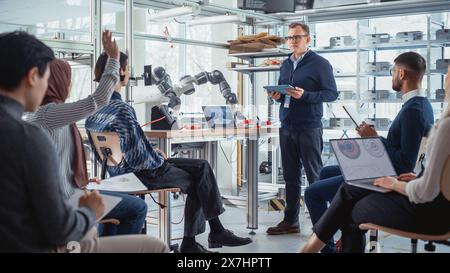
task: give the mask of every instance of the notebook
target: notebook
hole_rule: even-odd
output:
[[[101,217],[97,219],[97,223],[99,221],[107,215],[122,199],[121,197],[113,196],[105,194],[100,194],[102,198],[103,202],[105,206],[105,210]],[[76,189],[74,193],[70,198],[68,202],[72,206],[76,208],[78,208],[79,202],[79,198],[86,193],[82,190],[78,189]]]
[[[127,174],[115,176],[101,181],[100,184],[94,183],[89,183],[86,188],[89,190],[95,190],[110,191],[128,193],[138,192],[147,190],[147,188],[139,179],[134,173],[127,173]]]

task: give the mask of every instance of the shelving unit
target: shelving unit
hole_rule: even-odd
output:
[[[443,48],[450,46],[450,40],[436,40],[432,35],[435,31],[433,24],[433,14],[427,15],[427,27],[428,31],[424,33],[423,40],[401,41],[391,37],[390,42],[375,44],[362,44],[361,39],[362,35],[367,34],[374,34],[378,33],[374,29],[369,33],[363,33],[362,29],[370,25],[371,19],[357,20],[357,33],[354,45],[337,47],[323,46],[319,47],[312,45],[311,49],[320,54],[329,54],[354,53],[357,65],[354,73],[339,70],[334,72],[335,79],[355,80],[354,98],[348,99],[338,100],[332,103],[326,103],[326,107],[330,110],[331,114],[330,118],[337,118],[344,119],[348,117],[338,117],[334,114],[333,107],[337,106],[340,107],[345,104],[352,104],[358,109],[365,107],[369,110],[373,111],[373,115],[369,113],[363,114],[367,118],[377,121],[378,117],[377,112],[377,104],[389,105],[402,104],[402,101],[400,97],[392,98],[372,99],[363,97],[364,92],[371,90],[377,90],[378,82],[384,79],[391,77],[390,71],[385,71],[374,73],[366,73],[363,69],[365,63],[377,61],[378,53],[385,51],[407,51],[426,50],[426,53],[421,54],[426,55],[427,67],[426,77],[423,84],[427,86],[427,95],[433,105],[443,105],[443,99],[435,99],[433,92],[430,88],[431,77],[437,75],[442,75],[442,81],[441,88],[443,88],[443,76],[447,71],[444,69],[435,69],[434,64],[436,58],[431,56],[430,52],[434,50],[442,50],[440,58],[444,58]],[[250,80],[253,87],[254,73],[263,72],[275,72],[279,71],[280,66],[252,66],[256,59],[265,58],[269,58],[286,57],[289,52],[283,49],[270,52],[240,53],[230,54],[227,56],[238,58],[249,63],[248,67],[241,66],[231,69],[233,71],[246,74]],[[349,126],[329,126],[329,118],[324,123],[324,130],[341,130],[344,137],[348,130],[353,130],[354,126],[350,121]],[[377,131],[387,131],[389,126],[384,126]],[[316,28],[314,24],[309,24],[312,29]],[[380,121],[385,123],[385,119]]]

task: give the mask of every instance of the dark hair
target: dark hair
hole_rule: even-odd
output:
[[[307,35],[310,35],[310,31],[309,26],[303,23],[295,22],[296,23],[292,23],[289,25],[289,29],[294,29],[292,28],[300,27],[304,30]]]
[[[34,36],[22,31],[16,31],[12,32],[0,34],[0,87],[6,91],[12,91],[19,87],[21,81],[33,67],[37,67],[39,75],[42,77],[45,73],[49,62],[55,58],[53,50],[48,47]]]
[[[105,69],[106,63],[109,57],[106,53],[102,53],[98,58],[96,62],[94,70],[94,74],[95,76],[94,81],[99,82],[103,74]],[[122,52],[120,52],[120,58],[119,63],[120,61],[120,66],[124,71],[126,68],[128,57],[129,56]],[[123,76],[121,76],[119,80],[123,81]]]
[[[421,80],[426,70],[426,62],[424,58],[419,54],[415,52],[407,52],[399,55],[394,61],[395,64],[402,65],[406,66],[408,69],[414,72],[418,75]]]

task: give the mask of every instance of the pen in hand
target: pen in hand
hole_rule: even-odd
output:
[[[83,207],[84,206],[90,208],[94,213],[96,217],[96,219],[99,219],[105,210],[105,205],[98,191],[90,191],[85,188],[83,188],[83,190],[85,194],[80,197],[79,200],[79,207]]]

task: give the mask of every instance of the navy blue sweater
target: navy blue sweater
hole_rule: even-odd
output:
[[[312,128],[321,128],[322,124],[321,120],[323,115],[323,102],[331,102],[337,100],[338,94],[335,79],[334,79],[332,67],[328,61],[314,52],[309,50],[293,71],[293,63],[290,59],[291,54],[282,64],[280,70],[280,76],[278,85],[289,84],[295,87],[303,88],[305,91],[302,97],[298,99],[291,98],[289,108],[284,108],[284,102],[285,96],[283,95],[279,101],[283,104],[280,105],[280,118],[282,128],[295,131],[299,131],[303,129]]]
[[[392,123],[386,139],[382,138],[382,140],[385,146],[396,171],[399,174],[410,172],[414,169],[418,154],[422,137],[427,136],[434,122],[434,118],[432,106],[426,97],[416,97],[412,98],[406,102]]]

